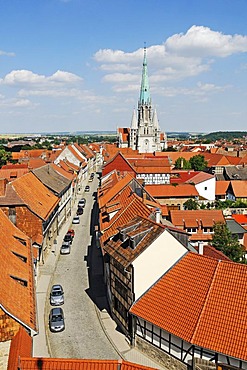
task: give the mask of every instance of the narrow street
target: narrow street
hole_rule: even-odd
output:
[[[52,281],[52,284],[59,284],[63,285],[65,301],[63,307],[65,319],[65,331],[58,333],[52,333],[47,329],[47,333],[48,347],[51,353],[51,357],[63,358],[83,358],[106,359],[118,359],[119,355],[115,351],[103,331],[97,316],[95,302],[101,310],[106,305],[105,292],[105,288],[103,282],[103,269],[100,251],[95,245],[94,240],[94,224],[97,223],[96,195],[98,180],[95,175],[94,181],[90,183],[90,193],[83,193],[79,199],[85,196],[86,200],[86,204],[83,215],[80,216],[80,225],[72,225],[75,231],[75,236],[72,244],[71,253],[68,255],[59,255],[58,260]],[[51,307],[48,300],[48,306],[45,311],[48,313]],[[60,244],[57,247],[57,253],[59,253]],[[47,316],[47,327],[48,329],[48,314]]]

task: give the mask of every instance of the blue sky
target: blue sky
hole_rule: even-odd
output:
[[[130,127],[133,109],[137,107],[141,78],[144,42],[146,42],[149,79],[153,107],[157,109],[160,126],[163,131],[209,132],[223,130],[247,130],[247,0],[124,0],[0,0],[0,133],[20,133],[70,131],[114,130],[118,127]]]

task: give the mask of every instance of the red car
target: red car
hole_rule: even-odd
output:
[[[75,233],[74,229],[69,229],[67,232],[68,235],[69,233],[72,237],[73,239],[75,235]]]

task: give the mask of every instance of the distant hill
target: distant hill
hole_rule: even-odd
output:
[[[228,140],[241,139],[245,137],[247,137],[247,131],[217,131],[219,132],[214,132],[200,136],[198,137],[204,140],[208,140],[213,141],[222,139],[224,140]]]

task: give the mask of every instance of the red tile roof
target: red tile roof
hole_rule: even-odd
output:
[[[226,256],[220,251],[214,248],[213,246],[209,245],[204,245],[203,248],[203,255],[206,256],[214,258],[218,260],[222,260],[231,261],[231,259]],[[197,246],[192,246],[198,251],[199,251],[199,247]]]
[[[1,286],[0,295],[1,308],[9,315],[19,322],[36,331],[36,311],[34,290],[33,267],[33,263],[31,245],[31,240],[13,224],[0,209],[0,229],[5,231],[1,233],[0,244],[0,259],[1,263],[0,286]]]
[[[46,220],[57,205],[60,199],[57,197],[42,184],[33,173],[29,173],[24,175],[20,178],[13,181],[11,184],[14,189],[18,195],[29,208],[36,214],[44,220]]]
[[[247,198],[247,180],[233,180],[235,181],[231,181],[231,185],[233,190],[233,192],[236,198]]]
[[[18,369],[18,365],[19,363],[20,357],[31,357],[32,355],[32,339],[31,337],[23,327],[20,327],[19,331],[11,341],[10,350],[8,360],[8,370]]]
[[[175,226],[184,228],[185,227],[198,227],[198,226],[200,222],[203,227],[213,227],[214,224],[219,222],[221,223],[225,223],[225,221],[222,210],[171,210],[170,213],[171,221]]]
[[[179,184],[175,186],[175,185],[170,184],[167,184],[163,185],[146,185],[145,188],[154,198],[166,198],[175,197],[173,198],[180,197],[192,197],[199,196],[198,192],[193,184]]]
[[[216,181],[216,184],[215,195],[221,196],[219,195],[226,195],[227,190],[230,183],[230,181]]]
[[[152,209],[148,208],[143,202],[141,198],[138,197],[135,193],[131,195],[131,189],[127,189],[125,194],[129,195],[124,199],[119,199],[119,210],[115,216],[109,221],[101,225],[101,231],[103,231],[103,234],[101,238],[102,243],[103,243],[118,232],[118,227],[128,223],[132,218],[136,216],[141,216],[148,217],[152,214]]]
[[[247,215],[245,214],[241,215],[243,214],[232,214],[232,218],[236,219],[234,220],[236,221],[240,224],[243,225],[247,225]]]
[[[99,208],[101,208],[106,205],[106,203],[110,201],[113,197],[125,188],[130,182],[133,178],[131,175],[128,174],[117,183],[107,192],[104,195],[100,196],[98,200],[99,204]]]
[[[122,360],[101,360],[79,359],[66,359],[44,358],[21,358],[20,365],[21,370],[57,370],[150,370],[154,368],[152,368],[129,362]]]
[[[131,307],[131,313],[163,329],[188,342],[207,349],[247,361],[247,332],[246,328],[247,306],[247,266],[231,262],[222,261],[189,252],[176,264],[145,294]]]

